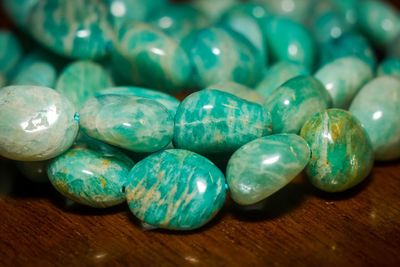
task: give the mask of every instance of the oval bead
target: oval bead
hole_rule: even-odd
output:
[[[200,153],[209,153],[230,152],[234,151],[243,145],[257,138],[271,133],[271,119],[269,113],[265,111],[261,105],[246,101],[230,94],[215,90],[203,90],[192,94],[185,98],[179,107],[175,117],[174,142],[175,147],[189,150]]]
[[[115,95],[103,95],[91,98],[85,103],[84,107],[80,112],[81,128],[85,133],[91,137],[116,146],[135,152],[155,152],[165,147],[171,142],[173,134],[173,118],[166,108],[160,104],[154,101],[146,99],[139,99],[133,96]]]
[[[321,81],[332,98],[334,108],[348,108],[353,98],[362,87],[366,83],[373,77],[373,72],[369,65],[357,58],[353,57],[344,57],[336,60],[324,66],[316,72],[315,77],[320,81]]]
[[[202,226],[212,219],[222,207],[226,198],[225,179],[221,171],[211,162],[206,158],[189,151],[177,149],[172,149],[154,154],[146,158],[135,165],[129,175],[129,181],[126,188],[126,196],[129,207],[133,214],[142,221],[154,227],[178,230],[190,230],[198,228]]]
[[[50,181],[55,188],[63,195],[69,199],[81,204],[97,208],[104,208],[117,205],[124,202],[125,198],[124,187],[128,180],[128,174],[134,163],[129,158],[117,150],[111,147],[107,147],[103,144],[101,150],[96,149],[93,145],[80,144],[70,149],[65,153],[51,161],[48,168],[48,173]]]
[[[65,67],[57,80],[56,86],[56,90],[65,96],[79,108],[84,104],[87,99],[95,95],[100,90],[113,86],[113,81],[109,74],[101,65],[90,61],[77,61]]]
[[[0,89],[0,155],[11,159],[23,161],[38,161],[52,158],[60,154],[70,147],[74,141],[78,131],[78,122],[75,116],[75,107],[64,97],[55,91],[49,88],[36,86],[9,86]]]
[[[259,104],[262,104],[264,100],[263,99],[261,95],[256,91],[251,89],[250,88],[240,84],[233,82],[227,82],[223,83],[212,85],[205,89],[214,90],[218,90],[224,92],[229,93],[245,100]]]
[[[378,76],[382,76],[389,75],[397,78],[400,79],[400,58],[389,58],[380,63],[377,72]]]
[[[228,163],[226,175],[227,181],[232,199],[236,202],[242,205],[249,205],[254,204],[270,196],[285,186],[299,174],[305,167],[308,163],[310,158],[310,150],[305,140],[298,135],[290,134],[280,134],[263,137],[255,140],[243,146],[233,154]]]
[[[321,83],[311,76],[299,76],[289,80],[273,92],[264,102],[264,108],[271,114],[272,122],[272,128],[274,133],[298,133],[305,122],[308,119],[315,113],[325,110],[331,106],[331,98]]]
[[[15,68],[22,55],[22,49],[20,44],[18,40],[14,35],[14,34],[6,30],[0,30],[0,74],[5,75],[8,79],[7,75],[9,75],[11,71]]]
[[[400,80],[389,76],[383,76],[373,80],[364,86],[354,99],[350,107],[350,111],[361,123],[366,130],[370,137],[375,154],[375,159],[384,161],[387,160],[392,160],[400,158]]]
[[[117,72],[121,75],[128,81],[140,86],[154,88],[170,92],[180,92],[187,83],[191,72],[189,59],[184,50],[181,48],[176,40],[170,37],[157,28],[147,24],[136,22],[126,24],[119,30],[116,45],[116,50],[113,57],[113,65]]]
[[[310,162],[306,168],[306,172],[310,182],[319,189],[329,192],[337,192],[346,190],[356,185],[365,179],[372,169],[374,157],[371,142],[367,134],[357,119],[348,112],[340,109],[331,109],[324,112],[317,113],[305,123],[301,131],[301,135],[307,142],[311,149],[312,156]]]

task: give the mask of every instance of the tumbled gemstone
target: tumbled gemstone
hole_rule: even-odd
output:
[[[16,66],[22,55],[22,49],[20,44],[18,40],[14,35],[14,34],[6,30],[0,30],[0,74],[4,75],[7,79],[10,73]]]
[[[251,89],[250,88],[240,84],[233,82],[223,82],[225,83],[214,84],[205,89],[224,91],[223,92],[229,93],[245,100],[256,103],[261,104],[262,104],[264,100],[263,99],[261,95],[256,91]]]

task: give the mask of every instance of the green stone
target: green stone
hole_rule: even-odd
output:
[[[305,167],[308,163],[310,158],[310,149],[304,139],[297,135],[291,134],[279,134],[263,137],[255,140],[243,146],[234,153],[229,161],[227,169],[227,181],[230,191],[230,195],[234,201],[242,205],[249,205],[254,204],[270,196],[285,186],[299,174]]]
[[[379,66],[377,71],[378,75],[378,76],[382,76],[389,75],[400,79],[400,58],[387,58],[389,59],[385,59]]]
[[[38,161],[32,162],[18,161],[17,160],[16,165],[21,173],[27,178],[32,181],[36,183],[45,183],[49,181],[49,179],[47,173],[47,169],[48,161]]]
[[[366,83],[374,76],[372,70],[368,64],[357,58],[353,57],[344,57],[336,60],[324,66],[316,72],[315,77],[320,81],[321,81],[332,98],[333,102],[333,107],[338,108],[348,108],[353,98],[362,87]]]
[[[134,163],[126,156],[114,148],[102,145],[101,149],[97,149],[92,145],[80,144],[70,149],[65,153],[51,161],[48,168],[48,175],[53,186],[63,195],[71,200],[81,204],[97,208],[104,208],[117,205],[125,201],[125,195],[124,188],[128,181],[128,175]]]
[[[78,123],[75,112],[75,108],[71,102],[57,92],[49,88],[36,86],[9,86],[0,89],[0,154],[7,158],[23,161],[40,161],[52,158],[62,153],[70,147],[74,141],[78,131]]]
[[[210,22],[214,22],[218,20],[224,13],[233,7],[239,4],[240,4],[240,0],[217,0],[219,1],[211,0],[194,0],[190,2],[192,2],[193,6],[199,10],[204,14],[205,14]]]
[[[205,89],[213,90],[217,90],[229,93],[245,100],[259,104],[262,104],[264,101],[262,97],[257,91],[253,90],[246,86],[233,82],[223,82],[225,83],[221,83],[209,86],[209,87]]]
[[[288,18],[297,22],[302,23],[308,19],[310,14],[310,10],[314,4],[315,0],[259,0],[260,3],[264,4],[266,9],[270,12],[276,15]]]
[[[340,109],[331,109],[324,112],[317,113],[305,123],[301,131],[301,135],[307,142],[311,149],[312,156],[310,162],[306,168],[306,172],[311,183],[318,188],[324,191],[331,192],[337,192],[346,190],[358,184],[366,178],[372,169],[374,158],[372,145],[367,133],[362,127],[359,121],[348,112]]]
[[[102,66],[97,63],[89,61],[77,61],[65,67],[57,80],[56,86],[56,90],[65,96],[79,108],[81,108],[87,99],[93,96],[98,92],[103,89],[113,86],[113,82],[110,75]]]
[[[136,164],[130,173],[126,190],[126,197],[130,209],[135,216],[145,223],[155,227],[177,230],[191,230],[201,227],[213,218],[223,206],[226,197],[225,178],[221,171],[211,162],[206,158],[189,151],[176,149],[172,149],[157,153],[148,157]]]
[[[261,105],[243,100],[231,94],[215,90],[203,90],[192,94],[185,98],[179,107],[175,117],[174,142],[175,147],[186,149],[199,153],[207,154],[208,153],[232,152],[248,142],[271,133],[271,120],[270,115]]]
[[[350,107],[350,111],[361,123],[366,130],[370,137],[375,154],[375,159],[383,161],[390,160],[394,160],[400,158],[400,80],[389,76],[382,76],[371,81],[361,89],[353,101]]]
[[[345,14],[338,12],[335,10],[328,10],[315,18],[312,23],[311,28],[312,26],[312,31],[314,35],[317,42],[327,42],[338,38],[344,34],[349,32],[354,29],[353,25],[346,21]]]
[[[321,83],[311,76],[298,76],[291,79],[274,91],[264,102],[264,108],[271,114],[272,122],[272,129],[274,133],[298,133],[303,125],[313,114],[324,110],[331,107],[331,98]]]
[[[2,2],[2,6],[7,13],[8,17],[19,27],[23,29],[24,29],[30,26],[27,24],[28,18],[31,12],[32,8],[36,5],[39,0],[3,0]]]
[[[8,78],[7,76],[16,66],[22,55],[22,49],[20,44],[18,40],[11,31],[4,30],[0,30],[0,73]]]
[[[100,95],[102,96],[92,97],[84,104],[84,108],[80,112],[81,128],[85,133],[91,137],[116,146],[135,152],[155,152],[165,147],[171,142],[173,135],[173,118],[167,109],[156,101],[145,99],[141,99],[133,96],[123,95]]]
[[[279,87],[285,82],[294,77],[302,75],[311,75],[310,71],[302,65],[292,62],[282,61],[276,63],[266,70],[264,74],[263,78],[256,88],[256,91],[262,95],[265,99],[270,96],[273,92],[275,90]]]

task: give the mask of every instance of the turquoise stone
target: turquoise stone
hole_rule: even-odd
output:
[[[331,105],[331,98],[321,83],[311,76],[298,76],[286,82],[272,93],[264,102],[264,108],[271,114],[272,122],[272,129],[274,133],[298,133],[303,125],[314,113],[322,111],[330,107]]]
[[[257,86],[255,90],[262,95],[265,100],[268,97],[279,87],[285,82],[294,77],[302,75],[311,75],[310,71],[304,66],[293,62],[282,61],[276,63],[269,68],[265,72],[262,80]]]
[[[331,192],[337,192],[346,190],[356,185],[365,179],[372,169],[374,158],[372,145],[367,133],[362,127],[358,120],[345,110],[337,109],[332,109],[316,114],[305,123],[301,131],[301,135],[307,142],[311,149],[312,156],[310,162],[306,168],[306,172],[311,183],[318,188],[324,191]]]
[[[223,206],[226,197],[225,178],[221,171],[210,161],[204,157],[189,151],[177,149],[172,149],[154,154],[137,163],[131,171],[129,175],[128,183],[126,189],[126,198],[130,209],[135,216],[145,223],[155,227],[177,230],[191,230],[201,227],[213,218]]]
[[[193,32],[182,41],[182,45],[189,56],[193,70],[191,84],[194,87],[202,89],[216,83],[231,81],[249,86],[254,86],[260,80],[264,63],[259,52],[246,40],[239,35],[225,30],[221,28],[207,28]]]
[[[356,25],[356,24],[358,20],[358,14],[357,10],[360,4],[362,4],[359,2],[364,0],[332,0],[330,1],[334,4],[334,8],[343,15],[347,23],[351,25]]]
[[[102,57],[108,54],[112,47],[113,32],[112,27],[107,19],[106,9],[104,5],[99,4],[97,0],[71,0],[67,1],[61,0],[40,0],[31,11],[28,23],[31,34],[37,41],[54,52],[67,57],[83,59],[89,59]]]
[[[291,134],[280,134],[263,137],[255,140],[243,146],[233,154],[228,163],[226,177],[230,192],[230,196],[236,202],[242,205],[249,205],[254,204],[270,196],[285,186],[299,174],[305,167],[308,163],[310,158],[310,149],[304,139],[297,135]]]
[[[233,7],[239,4],[240,4],[240,0],[217,0],[219,1],[211,0],[194,0],[192,1],[191,1],[194,7],[199,10],[204,14],[205,14],[210,22],[214,22],[218,20],[224,13]]]
[[[375,158],[382,161],[400,159],[400,80],[389,76],[382,76],[371,81],[362,88],[353,101],[350,107],[350,111],[361,123],[366,130],[370,137],[375,154]]]
[[[204,154],[209,153],[232,152],[248,142],[271,133],[271,120],[270,115],[261,105],[243,100],[231,94],[215,90],[203,90],[192,94],[185,98],[179,107],[175,117],[174,144],[176,148],[181,148]]]
[[[173,135],[173,119],[171,115],[165,107],[155,101],[147,99],[141,99],[133,96],[125,95],[100,95],[102,96],[92,97],[85,103],[83,108],[80,112],[81,128],[85,133],[91,137],[116,146],[135,152],[155,152],[165,147],[171,142]]]
[[[232,82],[223,82],[225,83],[221,83],[209,86],[209,87],[205,89],[216,90],[218,90],[224,92],[229,93],[245,100],[259,104],[262,104],[264,101],[262,97],[257,91],[250,89],[250,88],[240,84]]]
[[[118,33],[116,45],[116,52],[113,57],[114,65],[115,69],[128,81],[140,86],[158,89],[172,93],[181,91],[186,84],[190,76],[191,70],[189,59],[185,52],[174,38],[170,37],[157,28],[147,24],[136,22],[124,24]]]
[[[400,58],[388,58],[381,62],[381,64],[379,65],[377,73],[378,73],[378,76],[382,76],[387,75],[393,76],[400,79]]]
[[[119,86],[121,87],[116,87],[104,89],[97,93],[97,95],[103,95],[112,94],[117,95],[134,96],[138,98],[141,98],[153,100],[159,103],[165,107],[170,113],[173,118],[181,101],[172,96],[162,92],[150,89],[133,86]]]
[[[64,68],[57,80],[56,87],[55,89],[66,97],[79,108],[81,108],[87,99],[93,96],[98,92],[103,89],[113,86],[113,81],[109,73],[99,64],[89,61],[77,61]]]
[[[317,42],[327,42],[333,39],[337,39],[344,34],[350,32],[354,27],[346,21],[345,15],[334,10],[330,10],[323,13],[314,19],[312,25],[312,31],[314,35]]]
[[[373,42],[377,44],[382,46],[390,44],[400,32],[400,13],[396,9],[396,8],[387,3],[383,1],[371,0],[364,0],[357,10],[358,12],[358,25],[369,38]]]
[[[36,86],[9,86],[0,89],[0,112],[1,116],[0,121],[0,155],[11,159],[23,161],[39,161],[52,158],[62,153],[71,146],[78,132],[78,123],[75,112],[75,108],[70,101],[55,91],[49,88]]]
[[[47,169],[48,161],[42,161],[28,162],[18,161],[17,160],[16,165],[21,173],[27,178],[32,181],[36,183],[45,183],[49,181],[49,179],[47,173]]]
[[[314,4],[315,0],[259,0],[259,2],[264,4],[266,9],[270,12],[276,15],[282,16],[301,23],[305,22],[308,18],[310,14],[310,10]]]
[[[17,26],[23,29],[24,29],[30,25],[27,25],[28,18],[31,12],[32,8],[36,5],[39,0],[3,0],[2,5],[8,16]]]
[[[101,150],[96,148],[92,145],[80,144],[73,147],[63,154],[51,161],[48,167],[48,173],[50,181],[55,188],[63,195],[73,201],[85,205],[97,208],[104,208],[114,206],[124,202],[125,198],[124,188],[128,181],[129,172],[134,164],[128,157],[114,148],[110,147],[107,150],[103,144]]]
[[[362,87],[366,83],[373,77],[373,73],[371,67],[366,63],[355,57],[344,57],[336,60],[324,66],[316,72],[315,77],[322,82],[332,98],[333,102],[333,107],[340,108],[348,108],[353,98]]]
[[[18,39],[14,35],[14,34],[6,30],[0,30],[0,74],[7,76],[16,66],[22,55],[22,49]]]

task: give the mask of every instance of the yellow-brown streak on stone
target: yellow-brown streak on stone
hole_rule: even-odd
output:
[[[102,187],[105,188],[107,184],[107,181],[104,177],[100,176],[99,179]]]

